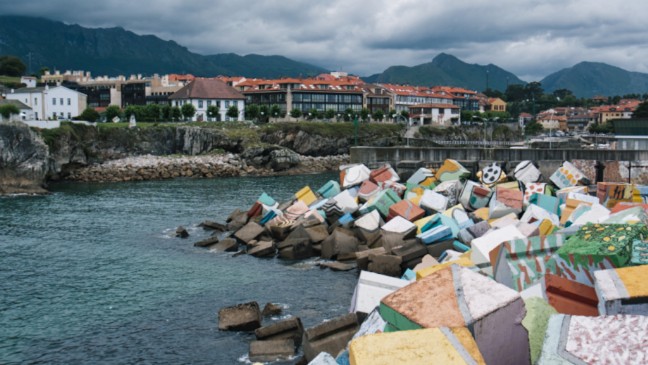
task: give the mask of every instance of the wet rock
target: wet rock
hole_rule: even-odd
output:
[[[249,302],[247,303],[239,304],[234,306],[221,308],[218,313],[219,320],[218,325],[219,330],[236,331],[253,331],[261,326],[261,313],[257,302]]]
[[[234,210],[227,219],[227,223],[226,228],[230,231],[235,231],[239,229],[245,225],[248,221],[247,212],[241,211],[238,209]]]
[[[370,254],[369,259],[368,271],[389,276],[396,277],[400,277],[402,270],[401,271],[402,258],[397,256],[389,255],[380,255]]]
[[[266,303],[266,304],[263,309],[262,314],[265,317],[279,315],[281,314],[283,310],[281,306],[273,303]]]
[[[189,237],[189,233],[188,232],[183,226],[179,226],[176,230],[176,237],[185,238]]]
[[[318,265],[322,268],[328,268],[332,270],[333,271],[349,271],[354,269],[357,267],[355,263],[344,263],[339,261],[335,261],[333,262],[322,262]]]

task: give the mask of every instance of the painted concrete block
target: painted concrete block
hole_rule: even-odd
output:
[[[643,201],[639,192],[633,184],[606,182],[597,182],[597,198],[599,199],[599,203],[609,209],[620,202],[629,202],[642,203]]]
[[[359,209],[355,196],[354,198],[348,190],[344,190],[332,198],[336,203],[337,207],[338,207],[345,213],[353,213]]]
[[[638,224],[636,223],[648,224],[648,215],[645,210],[641,206],[637,206],[614,213],[612,213],[604,220],[600,223],[609,224]]]
[[[539,169],[534,165],[532,161],[525,160],[521,162],[515,167],[513,175],[514,175],[515,179],[522,182],[526,185],[537,182],[541,179],[541,173]]]
[[[421,167],[407,180],[407,183],[414,184],[423,185],[422,183],[434,176],[434,173],[429,169]]]
[[[425,189],[420,200],[420,206],[428,211],[433,212],[441,212],[446,210],[448,206],[448,198],[441,194],[428,189]]]
[[[502,245],[494,268],[494,276],[495,280],[517,291],[522,291],[542,279],[546,273],[550,273],[557,274],[558,269],[553,254],[564,244],[564,237],[561,235],[552,235],[550,236],[525,238],[509,240]]]
[[[644,240],[639,239],[635,239],[632,244],[631,263],[633,265],[648,265],[648,242]]]
[[[325,352],[320,352],[310,363],[309,361],[308,365],[339,365],[335,358],[333,357],[329,354]]]
[[[629,314],[642,315],[648,316],[648,280],[648,265],[637,266],[597,271],[594,273],[596,281],[595,286],[599,301],[598,309],[601,315]]]
[[[582,284],[557,275],[550,274],[546,274],[543,281],[541,282],[542,286],[543,296],[547,299],[548,303],[560,313],[565,314],[575,315],[594,316],[598,315],[598,298],[593,287]]]
[[[340,185],[337,181],[331,180],[327,182],[321,187],[321,188],[317,190],[317,193],[324,198],[327,199],[331,198],[336,195],[341,191],[340,186]]]
[[[422,328],[455,327],[468,327],[473,334],[478,347],[486,362],[490,364],[529,364],[530,360],[528,334],[521,322],[526,312],[523,300],[517,292],[484,276],[457,265],[453,265],[425,277],[383,298],[380,305],[380,315],[394,328],[400,330],[410,330]]]
[[[349,350],[350,365],[387,365],[404,364],[413,365],[446,364],[458,365],[463,364],[486,364],[469,330],[463,327],[457,328],[440,327],[398,332],[372,334],[355,339],[350,343]]]
[[[547,329],[541,355],[537,365],[599,364],[648,364],[648,317],[644,316],[626,315],[605,316],[595,317],[571,316],[559,314],[551,316]]]
[[[470,217],[467,211],[463,207],[462,205],[458,204],[452,207],[451,207],[443,212],[443,215],[452,218],[454,222],[457,226],[457,230],[453,228],[453,234],[455,237],[458,233],[458,230],[474,225],[474,221]],[[451,224],[452,227],[455,224]]]
[[[370,313],[380,304],[380,300],[387,295],[409,284],[411,282],[388,276],[365,271],[361,271],[357,284],[354,291],[349,312],[355,312]]]
[[[577,233],[571,236],[557,252],[556,261],[562,276],[589,286],[594,286],[594,278],[593,271],[626,266],[630,262],[632,241],[647,231],[644,225],[618,225],[586,224]]]
[[[343,188],[347,188],[352,186],[359,185],[364,181],[368,179],[370,175],[370,171],[365,165],[361,164],[353,164],[349,165],[344,165],[340,166],[340,183]]]
[[[470,171],[468,170],[458,162],[452,159],[446,159],[440,168],[435,172],[435,176],[438,181],[443,182],[454,180],[460,180],[467,179],[470,175]]]
[[[477,177],[482,184],[488,187],[491,187],[499,183],[507,181],[507,177],[501,166],[496,161],[491,164],[486,166],[477,173]]]
[[[459,202],[466,210],[470,211],[474,211],[481,208],[488,206],[489,203],[493,194],[493,191],[487,187],[479,184],[475,182],[468,180],[463,187],[459,196]]]
[[[493,275],[493,271],[490,260],[490,252],[498,247],[505,242],[514,239],[521,239],[526,237],[514,226],[508,226],[503,228],[491,231],[488,233],[478,238],[472,240],[471,244],[472,248],[471,253],[471,258],[472,262],[489,275]]]
[[[406,219],[411,222],[415,221],[421,218],[425,215],[425,211],[415,204],[408,200],[402,200],[394,204],[389,207],[389,216],[393,217],[398,216],[402,217]]]
[[[470,245],[472,241],[476,238],[480,237],[487,233],[491,228],[490,224],[486,221],[481,221],[471,226],[460,230],[460,231],[457,237],[462,242]]]
[[[402,200],[392,189],[388,189],[379,192],[361,207],[360,211],[361,215],[367,213],[374,209],[378,210],[382,217],[385,218],[389,215],[389,208],[390,206]]]
[[[518,190],[503,188],[498,185],[495,189],[495,193],[489,203],[489,219],[499,218],[508,214],[513,213],[518,214],[522,212],[523,204],[523,193]]]
[[[307,206],[310,205],[316,201],[317,201],[317,197],[316,196],[309,186],[305,186],[297,192],[294,195],[297,200],[304,202]]]
[[[561,189],[564,188],[577,185],[589,185],[589,181],[583,173],[572,164],[566,160],[560,168],[551,175],[550,180],[557,186]]]
[[[381,167],[370,172],[370,180],[375,183],[379,183],[389,181],[397,182],[400,181],[400,177],[390,164],[386,164]]]
[[[526,315],[522,323],[529,333],[529,339],[531,355],[531,364],[535,364],[541,353],[548,324],[551,315],[557,314],[556,310],[541,298],[533,297],[535,298],[524,299],[527,311]]]
[[[458,198],[463,188],[463,184],[458,180],[452,180],[448,181],[442,182],[435,187],[434,187],[433,191],[442,194],[448,198],[448,206],[455,206],[458,202]]]
[[[544,183],[535,182],[533,183],[525,184],[524,194],[523,201],[525,207],[528,205],[532,195],[538,193],[536,194],[541,194],[552,195],[551,189],[550,189],[548,184]]]
[[[381,191],[380,187],[371,181],[367,180],[362,183],[358,192],[358,197],[360,201],[365,202],[369,201],[374,195]]]
[[[584,225],[588,223],[600,223],[606,220],[609,216],[609,210],[606,208],[599,204],[593,204],[590,206],[580,204],[574,211],[568,220],[566,224],[577,225],[577,226]]]

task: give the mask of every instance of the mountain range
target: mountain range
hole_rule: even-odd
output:
[[[290,77],[306,77],[328,72],[325,68],[279,56],[267,56],[252,54],[242,56],[231,53],[204,55],[194,53],[173,41],[166,41],[152,35],[138,35],[122,28],[87,28],[41,18],[18,16],[0,16],[0,55],[15,55],[21,58],[33,73],[44,67],[54,70],[86,70],[95,75],[111,75],[189,73],[199,76],[213,76],[217,75],[267,78]],[[487,88],[504,91],[508,85],[526,83],[514,74],[493,64],[485,65],[469,64],[452,55],[441,53],[430,62],[415,66],[392,66],[380,73],[365,77],[364,81],[425,86],[440,85],[452,85],[481,91]],[[582,62],[574,66],[552,73],[540,81],[546,93],[560,89],[570,89],[577,97],[609,96],[648,92],[648,74],[629,71],[602,63]]]

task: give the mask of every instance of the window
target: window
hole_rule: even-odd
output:
[[[207,100],[207,105],[208,107],[211,106],[212,102],[212,100]]]
[[[38,98],[34,98],[34,105],[38,105]]]
[[[198,108],[201,109],[203,108],[203,100],[198,100]]]
[[[67,105],[70,106],[71,104],[71,98],[67,98]]]
[[[67,114],[67,118],[70,119],[71,119],[71,114],[69,111]]]
[[[53,98],[52,101],[52,105],[56,105],[56,98]]]
[[[60,105],[64,105],[64,99],[62,98],[58,99],[60,100]]]

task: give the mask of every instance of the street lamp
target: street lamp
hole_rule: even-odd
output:
[[[261,118],[261,122],[263,122],[264,114],[264,112],[262,111],[260,112]]]

